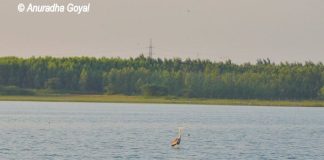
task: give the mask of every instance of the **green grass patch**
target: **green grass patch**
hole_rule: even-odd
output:
[[[276,100],[258,100],[236,99],[205,99],[187,98],[165,97],[156,97],[136,96],[114,95],[82,95],[66,94],[62,95],[58,94],[52,95],[44,95],[36,94],[38,95],[24,96],[0,96],[0,101],[32,101],[55,102],[88,102],[111,103],[151,103],[174,104],[193,104],[216,105],[234,105],[257,106],[284,106],[307,107],[324,107],[324,101],[316,100],[293,101],[283,100],[282,101]]]

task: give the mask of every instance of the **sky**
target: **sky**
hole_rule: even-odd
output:
[[[179,57],[184,58],[194,58],[209,59],[213,61],[223,61],[229,59],[237,63],[254,62],[260,58],[269,58],[275,62],[287,61],[292,62],[302,62],[306,61],[323,62],[324,58],[324,0],[319,0],[0,0],[0,56],[17,56],[21,57],[40,56],[53,56],[57,57],[68,56],[125,57],[135,57],[141,54],[147,55],[149,42],[152,37],[154,48],[154,57],[167,58]],[[18,13],[17,8],[18,3],[45,5],[56,3],[64,5],[68,3],[81,4],[91,4],[90,12],[79,15],[70,13]]]

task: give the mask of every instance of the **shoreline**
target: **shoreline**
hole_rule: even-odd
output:
[[[268,100],[246,99],[209,99],[187,98],[160,97],[131,96],[119,95],[45,95],[43,96],[0,96],[0,101],[23,101],[46,102],[85,102],[108,103],[138,103],[161,104],[195,104],[200,105],[198,104],[205,105],[229,105],[252,106],[274,106],[297,107],[324,107],[324,100],[303,100],[299,101],[287,100]]]

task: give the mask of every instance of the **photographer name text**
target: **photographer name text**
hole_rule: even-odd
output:
[[[61,5],[56,3],[48,5],[39,5],[30,3],[28,4],[19,3],[17,7],[18,12],[21,13],[71,13],[79,15],[82,14],[86,13],[90,13],[90,9],[91,5],[90,3],[86,4],[76,4],[70,3],[66,5]]]

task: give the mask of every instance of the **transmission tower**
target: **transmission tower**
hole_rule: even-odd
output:
[[[153,48],[152,39],[150,39],[149,52],[149,58],[152,58],[153,54]]]

